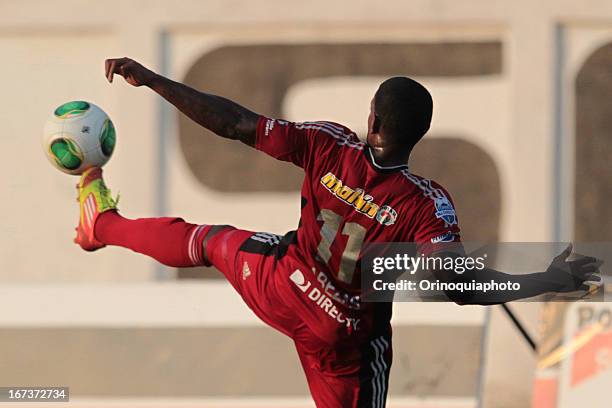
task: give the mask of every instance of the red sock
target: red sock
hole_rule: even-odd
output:
[[[202,245],[203,240],[210,228],[208,225],[198,225],[187,223],[181,218],[164,217],[160,218],[145,218],[132,220],[124,218],[115,211],[108,211],[99,216],[95,225],[95,237],[104,244],[124,247],[149,256],[166,265],[174,267],[187,267],[205,264]]]

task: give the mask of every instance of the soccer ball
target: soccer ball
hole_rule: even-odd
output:
[[[45,125],[43,136],[43,145],[46,154],[52,164],[61,171],[73,175],[79,175],[89,168],[102,166],[111,158],[116,142],[116,133],[112,122],[106,113],[100,108],[92,103],[81,101],[72,101],[63,104],[56,109]]]

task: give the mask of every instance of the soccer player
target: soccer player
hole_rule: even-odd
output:
[[[281,160],[290,162],[304,170],[301,217],[298,228],[282,237],[268,233],[245,231],[226,225],[194,225],[177,218],[126,219],[120,215],[98,168],[85,171],[79,183],[80,220],[75,241],[85,250],[93,251],[108,245],[122,246],[152,257],[164,264],[175,267],[212,265],[222,272],[246,303],[261,320],[290,337],[294,342],[314,400],[318,407],[385,407],[391,362],[391,303],[360,302],[360,252],[364,244],[380,242],[416,242],[420,253],[427,255],[436,254],[442,242],[460,242],[460,232],[452,200],[441,185],[411,173],[407,165],[411,150],[429,129],[432,113],[432,97],[423,86],[410,78],[396,77],[383,82],[372,99],[366,142],[360,141],[354,132],[344,126],[329,122],[309,122],[297,123],[265,117],[220,96],[203,93],[159,75],[128,58],[106,60],[106,75],[109,82],[118,74],[133,86],[147,86],[170,102],[191,119],[222,137],[239,141]],[[488,270],[485,277],[530,283],[525,290],[509,295],[503,301],[554,291],[575,290],[596,271],[591,257],[568,263],[569,248],[552,263],[566,268],[552,268],[540,274],[514,276]],[[500,303],[494,300],[450,296],[458,303]],[[470,275],[451,275],[433,271],[443,279],[449,281]],[[457,245],[456,257],[461,255],[461,246]]]

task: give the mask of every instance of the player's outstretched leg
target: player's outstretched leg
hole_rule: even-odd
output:
[[[152,257],[162,263],[174,267],[185,267],[208,264],[204,259],[203,248],[203,241],[211,227],[206,225],[198,225],[187,223],[179,218],[162,217],[164,218],[126,219],[117,213],[117,200],[112,199],[110,191],[106,186],[102,178],[102,169],[94,168],[85,172],[81,177],[78,187],[80,210],[80,219],[75,240],[84,250],[93,251],[108,245],[121,246]]]

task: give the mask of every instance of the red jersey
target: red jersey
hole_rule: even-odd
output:
[[[459,227],[453,204],[447,192],[438,184],[410,172],[407,165],[388,167],[377,164],[369,147],[359,139],[353,131],[341,125],[330,122],[309,122],[297,123],[261,117],[257,127],[256,148],[280,160],[291,162],[305,170],[305,178],[301,190],[302,200],[301,219],[297,231],[289,236],[286,243],[294,247],[291,253],[305,264],[323,271],[340,287],[353,291],[360,287],[359,266],[361,248],[367,243],[388,242],[416,242],[420,253],[428,254],[435,250],[436,243],[459,241]]]
[[[338,124],[327,122],[294,123],[261,117],[258,122],[255,147],[278,159],[291,162],[303,168],[306,176],[301,190],[302,201],[301,218],[298,229],[282,237],[270,233],[246,231],[228,227],[212,237],[206,244],[207,259],[223,273],[253,311],[264,322],[291,337],[294,341],[314,399],[318,407],[384,407],[392,356],[391,303],[361,301],[360,257],[365,244],[392,242],[417,242],[421,253],[435,252],[437,243],[459,240],[459,230],[453,205],[445,190],[436,183],[410,173],[407,166],[384,167],[377,164],[367,145],[360,141],[354,132]]]

